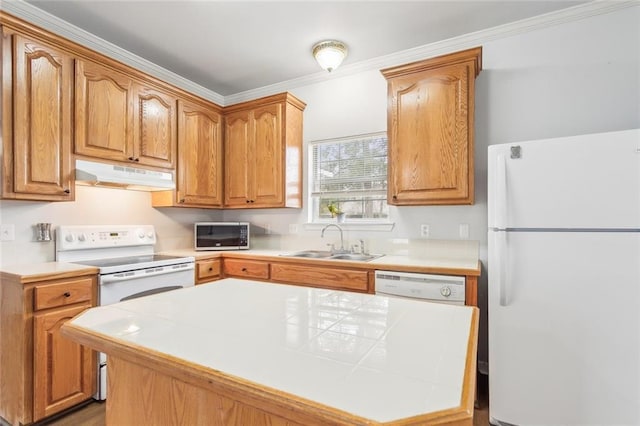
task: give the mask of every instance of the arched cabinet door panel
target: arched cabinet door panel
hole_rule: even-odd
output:
[[[3,121],[10,124],[3,125],[4,159],[3,198],[55,201],[72,201],[74,197],[74,179],[71,162],[72,127],[72,103],[74,59],[64,51],[51,47],[46,44],[4,28],[2,41],[3,69]]]
[[[388,82],[388,122],[389,160],[388,203],[395,205],[471,204],[474,200],[474,89],[475,79],[481,68],[481,48],[476,48],[381,71]]]

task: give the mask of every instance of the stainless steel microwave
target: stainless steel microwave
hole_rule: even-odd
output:
[[[194,228],[195,250],[234,250],[249,249],[250,239],[250,224],[247,222],[199,222],[194,224]]]

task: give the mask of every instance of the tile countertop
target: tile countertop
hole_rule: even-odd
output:
[[[421,255],[385,255],[366,262],[356,262],[361,264],[370,266],[376,269],[392,268],[396,266],[427,268],[449,270],[459,270],[470,275],[480,275],[480,265],[477,257],[454,257]],[[340,260],[297,258],[283,256],[299,250],[266,249],[256,249],[229,251],[197,251],[189,249],[173,250],[162,251],[161,254],[180,256],[193,256],[196,260],[210,257],[214,257],[222,253],[226,255],[239,256],[255,256],[268,257],[282,259],[297,259],[301,261],[314,261],[338,264],[345,262]]]
[[[93,274],[98,274],[98,268],[78,264],[57,262],[45,262],[43,263],[30,263],[11,265],[0,268],[0,276],[19,280],[25,283],[29,282],[40,281],[48,279],[56,279],[75,276]]]
[[[210,285],[198,286],[91,309],[71,321],[72,327],[144,350],[156,351],[200,367],[248,380],[259,385],[379,422],[385,422],[460,406],[464,394],[465,372],[475,360],[476,335],[470,338],[470,333],[477,333],[477,308],[436,304],[364,294],[234,279],[229,278]]]

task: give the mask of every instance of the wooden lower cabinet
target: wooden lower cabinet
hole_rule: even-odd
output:
[[[68,339],[61,336],[60,328],[64,323],[83,311],[91,307],[91,303],[87,302],[70,307],[48,311],[34,315],[34,421],[44,418],[91,398],[94,392],[96,368],[95,352]]]
[[[19,276],[0,272],[0,416],[11,425],[28,424],[39,421],[91,398],[96,388],[96,352],[78,344],[61,335],[60,328],[64,323],[85,310],[95,305],[97,290],[97,277],[96,272],[91,274],[77,275],[68,274],[63,279],[53,275],[45,277]]]
[[[300,284],[308,286],[354,291],[367,292],[369,288],[369,275],[374,273],[364,270],[360,270],[344,268],[336,268],[320,266],[284,264],[271,263],[271,281],[292,284]]]
[[[204,259],[196,261],[195,281],[196,285],[205,283],[217,280],[221,278],[221,258],[216,258],[214,259]]]
[[[278,283],[375,294],[375,269],[389,269],[388,265],[382,266],[366,262],[319,261],[296,259],[285,260],[278,257],[242,257],[238,255],[225,253],[220,255],[223,263],[221,276],[216,275],[215,279],[228,277],[254,279]],[[455,270],[426,270],[398,265],[398,269],[392,268],[400,272],[410,272],[464,276],[466,280],[465,293],[465,304],[469,306],[478,306],[477,286],[480,269],[475,273],[471,271]],[[206,275],[204,265],[196,267],[198,271],[196,277],[196,283],[211,281],[211,279],[199,282],[198,278],[200,274]]]
[[[270,275],[269,272],[269,262],[261,261],[238,259],[224,259],[223,266],[224,276],[227,277],[246,278],[251,279],[268,280]]]

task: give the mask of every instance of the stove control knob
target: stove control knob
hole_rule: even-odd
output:
[[[451,294],[451,289],[447,286],[445,286],[440,289],[440,292],[443,297],[449,297]]]
[[[148,231],[150,232],[147,232],[146,236],[150,239],[153,239],[154,237],[154,233],[152,231]]]
[[[87,237],[86,239],[86,234],[82,233],[78,235],[78,241],[82,242],[86,241]]]
[[[138,230],[137,235],[139,239],[144,239],[145,235],[144,231],[142,230]]]
[[[75,238],[73,234],[68,234],[65,236],[65,240],[68,242],[74,242],[75,240]]]

